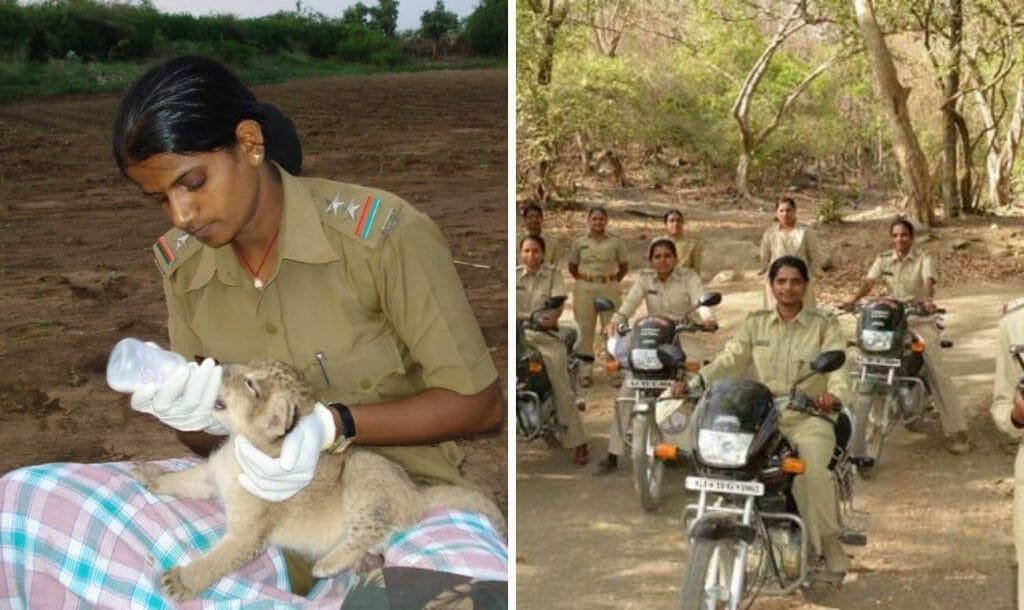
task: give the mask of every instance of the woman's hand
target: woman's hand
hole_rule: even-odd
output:
[[[134,410],[153,415],[163,423],[181,431],[194,431],[203,430],[215,434],[226,434],[227,430],[213,419],[212,410],[220,388],[223,369],[211,358],[207,358],[200,364],[190,363],[169,376],[160,386],[146,385],[132,393],[130,401]]]
[[[618,334],[617,329],[618,325],[614,322],[606,324],[603,330],[604,334],[608,337],[617,336]]]
[[[833,411],[841,406],[841,401],[831,393],[825,392],[816,398],[815,403],[819,410],[827,413]]]

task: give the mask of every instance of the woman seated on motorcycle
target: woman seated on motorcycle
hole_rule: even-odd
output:
[[[537,235],[528,235],[521,239],[519,246],[521,264],[516,269],[516,309],[518,318],[529,318],[533,312],[549,309],[538,321],[544,330],[525,330],[525,340],[540,353],[551,384],[560,423],[568,427],[563,441],[565,447],[573,449],[573,459],[577,465],[585,465],[588,460],[588,450],[579,412],[576,408],[576,398],[569,376],[566,344],[557,332],[561,306],[556,309],[545,308],[545,301],[552,297],[565,297],[567,293],[560,273],[557,269],[544,263],[546,245],[544,239]]]
[[[648,257],[650,268],[639,272],[633,285],[609,324],[604,329],[606,334],[610,336],[615,334],[619,325],[626,323],[637,309],[641,301],[645,301],[648,315],[664,316],[680,322],[693,310],[704,290],[701,279],[693,269],[677,266],[676,244],[668,237],[660,237],[652,241],[649,247]],[[595,474],[606,474],[618,466],[618,458],[624,451],[624,445],[619,426],[613,418],[610,424],[608,454],[599,462]],[[694,336],[680,334],[679,342],[689,362],[700,363],[703,355]],[[698,307],[696,312],[700,319],[700,325],[706,330],[715,330],[718,326],[712,311],[706,307]],[[619,391],[619,398],[628,397],[633,391],[626,382]],[[621,416],[616,408],[615,416],[621,421]],[[617,401],[616,406],[627,404]]]
[[[720,354],[699,372],[705,387],[722,378],[745,376],[752,364],[755,379],[768,387],[776,398],[787,397],[794,381],[810,372],[809,365],[821,352],[845,349],[845,343],[839,323],[835,317],[804,304],[804,297],[809,279],[808,267],[802,259],[787,255],[775,260],[770,266],[768,276],[776,304],[773,308],[750,313]],[[810,543],[816,555],[824,557],[824,564],[816,577],[829,582],[840,582],[848,568],[848,560],[839,537],[836,489],[828,468],[836,442],[833,423],[848,385],[845,372],[841,369],[824,376],[815,374],[797,388],[813,399],[816,406],[828,419],[786,408],[781,412],[779,428],[807,465],[805,473],[794,480],[793,493],[800,514],[806,525]]]
[[[894,249],[877,255],[860,289],[847,301],[841,304],[839,308],[849,311],[880,282],[885,285],[887,296],[903,302],[919,301],[929,314],[936,310],[933,300],[937,276],[935,262],[930,254],[914,248],[914,228],[911,222],[903,218],[897,218],[890,225],[889,231]],[[971,450],[964,411],[953,383],[943,366],[937,333],[931,319],[918,317],[910,320],[911,329],[924,340],[926,348],[923,354],[925,380],[931,390],[944,432],[949,439],[947,447],[950,453],[961,456]]]

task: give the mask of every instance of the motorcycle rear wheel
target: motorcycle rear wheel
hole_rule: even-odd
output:
[[[680,605],[681,610],[705,610],[709,608],[728,608],[727,593],[721,598],[716,595],[722,592],[720,588],[730,582],[731,553],[727,552],[727,544],[732,541],[719,541],[704,539],[691,539],[686,567],[683,574]],[[709,577],[719,584],[719,590],[710,595],[706,588]]]
[[[663,462],[654,457],[654,448],[662,439],[660,431],[650,415],[639,414],[633,417],[632,426],[632,441],[631,452],[634,486],[640,496],[641,504],[645,511],[650,512],[657,510],[661,502],[665,466]]]

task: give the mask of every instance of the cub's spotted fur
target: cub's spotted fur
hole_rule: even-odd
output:
[[[272,543],[314,559],[313,576],[324,577],[358,566],[364,555],[381,554],[393,532],[414,525],[425,510],[436,507],[459,508],[483,513],[503,532],[506,522],[497,507],[480,492],[453,486],[422,487],[415,484],[400,466],[372,451],[351,447],[340,454],[322,454],[312,483],[284,502],[270,503],[250,494],[237,482],[241,470],[234,456],[235,436],[242,434],[267,455],[279,456],[285,434],[297,419],[311,412],[317,399],[312,388],[293,367],[278,361],[263,360],[244,365],[226,365],[214,417],[232,433],[228,441],[207,460],[185,471],[162,473],[152,464],[137,465],[132,474],[153,493],[199,499],[220,498],[228,514],[227,533],[211,550],[185,566],[173,567],[160,578],[166,594],[178,601],[191,600],[228,573],[250,561]]]

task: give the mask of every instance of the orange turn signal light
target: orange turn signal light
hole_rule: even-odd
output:
[[[605,363],[607,372],[612,373],[617,373],[620,369],[620,365],[617,360],[610,360]]]
[[[806,464],[802,459],[794,457],[787,457],[782,460],[781,469],[784,472],[792,474],[804,474],[806,469]]]
[[[528,363],[528,373],[531,375],[540,375],[543,371],[543,364],[538,361],[532,361]]]
[[[684,363],[684,367],[686,371],[696,373],[701,369],[702,363],[698,361],[692,361]]]
[[[911,350],[916,353],[924,353],[926,345],[923,341],[915,339],[911,345]]]
[[[660,443],[654,447],[654,455],[656,459],[663,461],[674,461],[679,459],[680,449],[678,446],[667,443]]]

